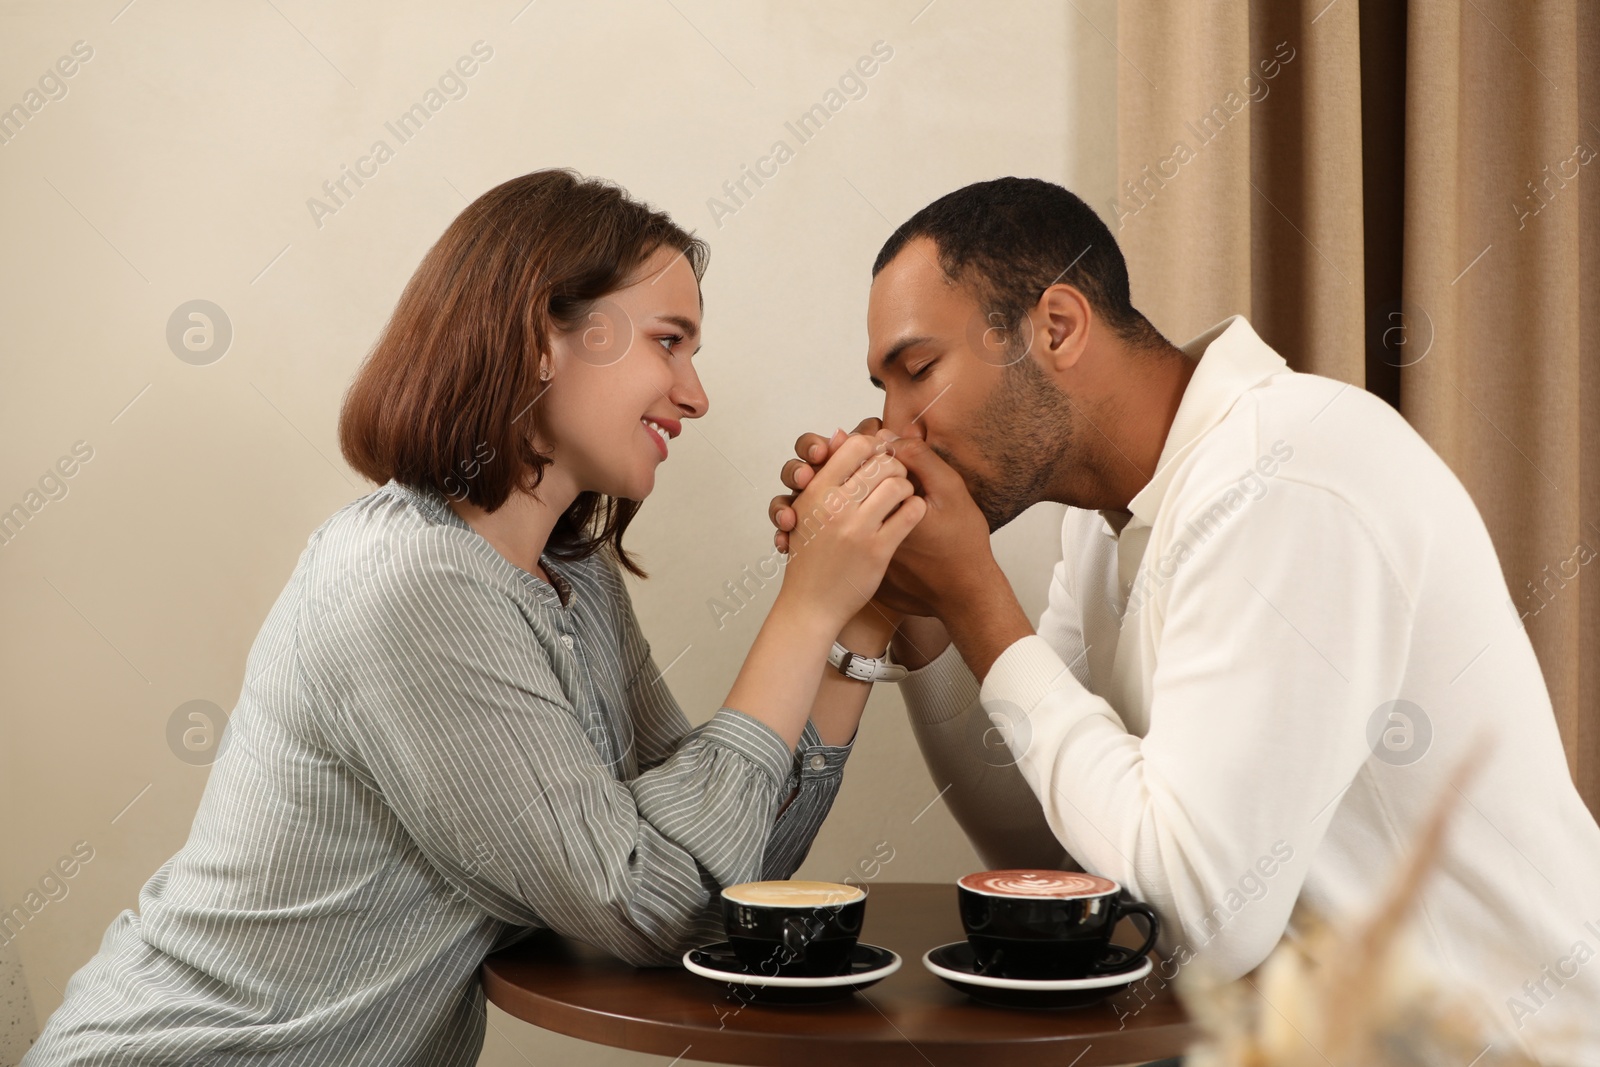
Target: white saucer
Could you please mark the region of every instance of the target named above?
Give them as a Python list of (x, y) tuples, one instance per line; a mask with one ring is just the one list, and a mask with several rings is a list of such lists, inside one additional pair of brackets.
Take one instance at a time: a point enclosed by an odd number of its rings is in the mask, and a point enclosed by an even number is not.
[[(851, 970), (839, 975), (815, 977), (767, 975), (740, 969), (709, 966), (691, 957), (725, 948), (726, 942), (687, 951), (682, 958), (683, 966), (694, 974), (714, 980), (758, 987), (803, 989), (824, 989), (834, 987), (857, 987), (876, 982), (896, 972), (902, 964), (902, 958), (892, 951), (875, 946), (858, 944)], [(886, 962), (862, 970), (864, 956), (875, 962), (886, 957)]]
[(942, 965), (933, 961), (932, 956), (947, 950), (966, 948), (967, 942), (958, 942), (928, 950), (923, 957), (924, 966), (932, 973), (947, 980), (967, 985), (999, 989), (1025, 991), (1086, 991), (1127, 985), (1146, 977), (1154, 967), (1150, 957), (1142, 957), (1136, 965), (1113, 973), (1068, 979), (1027, 979), (990, 976)]

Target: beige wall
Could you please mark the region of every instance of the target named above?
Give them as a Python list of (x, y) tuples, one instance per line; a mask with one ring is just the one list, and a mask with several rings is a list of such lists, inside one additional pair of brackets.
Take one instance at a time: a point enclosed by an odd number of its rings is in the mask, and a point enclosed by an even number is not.
[[(11, 3), (0, 7), (0, 108), (19, 102), (80, 40), (93, 52), (0, 151), (5, 240), (0, 256), (0, 509), (22, 502), (59, 459), (75, 472), (0, 551), (0, 658), (5, 732), (0, 748), (0, 897), (17, 902), (76, 847), (93, 853), (15, 939), (41, 1023), (114, 916), (184, 839), (208, 770), (178, 759), (167, 735), (175, 711), (193, 699), (233, 707), (252, 639), (314, 527), (369, 488), (338, 460), (334, 426), (342, 391), (422, 253), (470, 197), (515, 174), (556, 164), (614, 178), (710, 239), (706, 344), (696, 361), (712, 401), (710, 415), (676, 447), (630, 539), (656, 577), (635, 587), (640, 618), (663, 665), (689, 647), (667, 677), (692, 721), (706, 719), (722, 700), (773, 592), (718, 628), (706, 601), (770, 547), (764, 507), (795, 435), (879, 412), (862, 360), (869, 262), (892, 227), (933, 197), (970, 181), (1010, 173), (1061, 180), (1100, 206), (1112, 195), (1115, 62), (1112, 2), (980, 4), (972, 0), (792, 5), (706, 2), (471, 4), (208, 4), (190, 0), (96, 0), (95, 4)], [(895, 855), (882, 879), (951, 879), (978, 865), (922, 764), (891, 687), (873, 696), (840, 799), (801, 874), (838, 879), (885, 840)], [(493, 1011), (483, 1063), (656, 1061), (555, 1037)], [(1039, 508), (997, 538), (1025, 606), (1036, 618), (1056, 548), (1053, 510)], [(166, 339), (169, 316), (194, 298), (219, 305), (233, 328), (227, 353), (205, 366), (179, 360)], [(894, 54), (807, 145), (784, 129), (880, 39)], [(481, 40), (493, 54), (405, 145), (384, 129)], [(735, 213), (715, 219), (706, 202), (782, 137), (796, 155)], [(306, 202), (382, 137), (395, 152), (335, 213), (314, 217)]]

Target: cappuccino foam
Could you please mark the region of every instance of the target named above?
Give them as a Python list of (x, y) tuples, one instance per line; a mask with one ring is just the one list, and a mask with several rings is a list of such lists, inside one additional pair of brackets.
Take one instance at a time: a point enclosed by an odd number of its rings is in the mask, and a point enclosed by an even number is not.
[(865, 898), (864, 889), (839, 883), (799, 880), (773, 880), (744, 883), (722, 889), (722, 896), (736, 903), (760, 906), (803, 907), (810, 906), (835, 906), (849, 903)]
[(998, 896), (1028, 896), (1052, 898), (1065, 898), (1100, 895), (1118, 891), (1117, 883), (1097, 875), (1081, 872), (1028, 869), (978, 872), (959, 879), (958, 885), (973, 891)]

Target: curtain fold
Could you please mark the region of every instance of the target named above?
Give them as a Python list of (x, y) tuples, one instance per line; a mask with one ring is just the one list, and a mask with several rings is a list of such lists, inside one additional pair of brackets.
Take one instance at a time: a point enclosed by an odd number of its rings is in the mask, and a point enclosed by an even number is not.
[(1225, 0), (1203, 5), (1119, 4), (1118, 130), (1119, 196), (1105, 216), (1130, 262), (1134, 303), (1179, 343), (1231, 313), (1246, 313), (1263, 337), (1296, 360), (1295, 367), (1362, 384), (1363, 359), (1359, 41), (1354, 0), (1343, 0), (1316, 21), (1317, 6), (1292, 0), (1269, 4)]
[(1549, 0), (1530, 6), (1505, 0), (1224, 0), (1203, 6), (1124, 2), (1118, 8), (1118, 196), (1103, 212), (1129, 259), (1134, 301), (1170, 338), (1181, 342), (1232, 312), (1244, 313), (1294, 367), (1360, 385), (1393, 402), (1465, 483), (1489, 527), (1509, 586), (1508, 626), (1526, 625), (1549, 687), (1572, 773), (1592, 812), (1600, 810), (1600, 592), (1589, 563), (1600, 561), (1600, 291), (1600, 17), (1593, 2)]
[(1584, 119), (1600, 118), (1593, 67), (1596, 46), (1593, 4), (1563, 0), (1523, 6), (1486, 0), (1413, 0), (1408, 6), (1404, 297), (1431, 326), (1433, 347), (1426, 357), (1402, 369), (1401, 410), (1452, 467), (1484, 513), (1505, 571), (1515, 615), (1526, 626), (1539, 656), (1575, 777), (1592, 811), (1600, 809), (1600, 723), (1596, 710), (1596, 584), (1587, 563), (1600, 558), (1600, 533), (1592, 483), (1600, 458), (1596, 445), (1596, 287), (1600, 282), (1593, 260), (1600, 206), (1600, 131)]

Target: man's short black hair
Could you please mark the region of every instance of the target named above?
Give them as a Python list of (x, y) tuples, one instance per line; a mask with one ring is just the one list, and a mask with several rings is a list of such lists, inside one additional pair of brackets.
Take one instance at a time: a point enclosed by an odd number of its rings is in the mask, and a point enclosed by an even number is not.
[(927, 205), (895, 230), (881, 249), (871, 269), (874, 277), (914, 238), (927, 235), (938, 246), (941, 269), (951, 281), (971, 285), (987, 318), (1017, 339), (1022, 320), (1048, 286), (1065, 281), (1081, 291), (1104, 323), (1124, 341), (1138, 347), (1158, 347), (1167, 343), (1153, 325), (1131, 305), (1126, 263), (1110, 230), (1086, 203), (1064, 187), (1040, 179), (1005, 177), (965, 186)]

